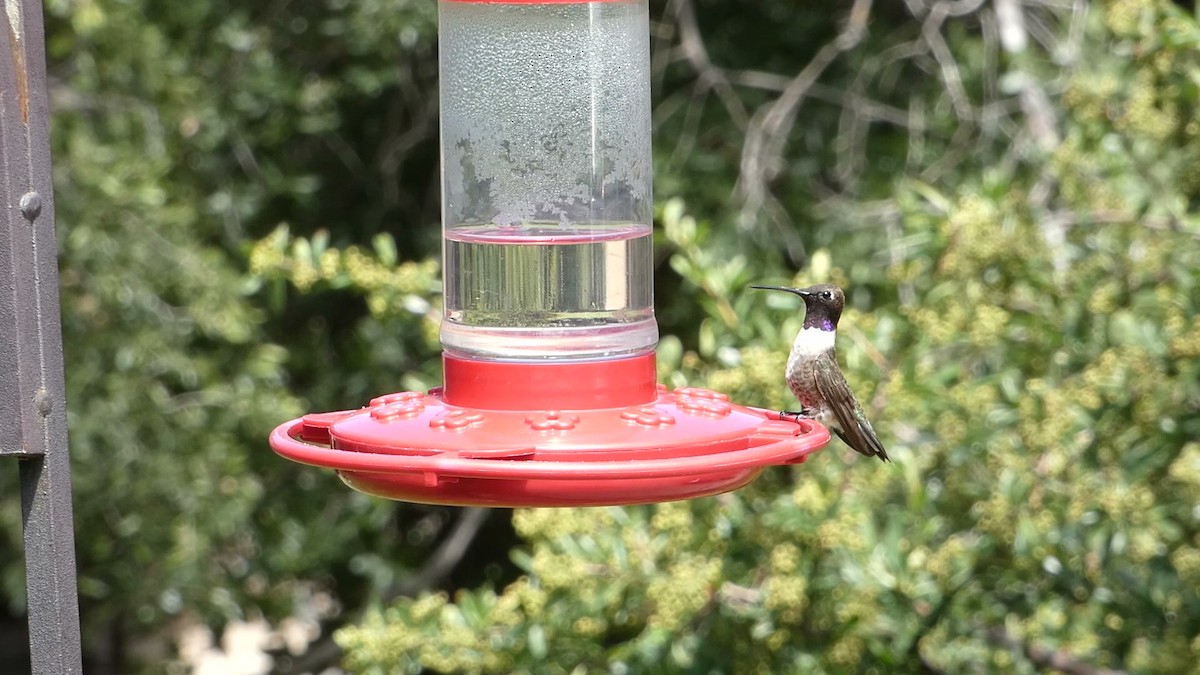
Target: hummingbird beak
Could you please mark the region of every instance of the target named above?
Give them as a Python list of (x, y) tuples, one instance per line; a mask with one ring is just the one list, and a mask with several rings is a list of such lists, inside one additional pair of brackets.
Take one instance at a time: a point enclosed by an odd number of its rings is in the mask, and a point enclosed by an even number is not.
[(750, 288), (765, 290), (776, 290), (791, 293), (803, 297), (809, 296), (811, 294), (805, 289), (801, 289), (781, 286), (763, 285), (751, 285)]

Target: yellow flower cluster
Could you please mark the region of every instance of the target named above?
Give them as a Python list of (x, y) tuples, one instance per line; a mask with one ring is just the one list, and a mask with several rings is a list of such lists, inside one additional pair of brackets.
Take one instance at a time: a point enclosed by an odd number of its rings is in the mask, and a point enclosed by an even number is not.
[(285, 223), (255, 244), (248, 257), (249, 271), (253, 276), (264, 279), (278, 278), (285, 279), (301, 292), (308, 292), (321, 283), (349, 286), (365, 295), (369, 311), (376, 317), (400, 314), (405, 310), (405, 298), (411, 296), (425, 297), (431, 294), (436, 287), (439, 264), (436, 258), (418, 262), (409, 261), (390, 265), (355, 245), (342, 250), (326, 247), (326, 237), (319, 235), (311, 240), (291, 237)]
[(409, 608), (409, 614), (416, 621), (423, 621), (440, 612), (448, 603), (448, 596), (444, 593), (433, 593), (422, 596), (412, 603)]
[(817, 481), (813, 480), (798, 481), (796, 488), (792, 493), (792, 502), (799, 508), (807, 513), (814, 515), (821, 515), (829, 508), (831, 501)]
[(1171, 479), (1200, 489), (1200, 442), (1191, 442), (1184, 445), (1179, 454), (1171, 465), (1168, 474)]
[(286, 264), (287, 258), (285, 251), (289, 235), (286, 225), (281, 225), (274, 230), (266, 237), (258, 241), (252, 248), (248, 258), (249, 270), (252, 275), (260, 277), (265, 276)]
[[(338, 633), (338, 641), (350, 650), (352, 656), (348, 665), (353, 668), (355, 664), (388, 663), (398, 670), (406, 663), (447, 672), (500, 672), (511, 665), (511, 657), (508, 652), (489, 648), (496, 631), (481, 631), (468, 623), (458, 607), (449, 604), (443, 594), (430, 594), (406, 603), (408, 611), (405, 617), (403, 604), (386, 612), (369, 614), (361, 625), (347, 628)], [(437, 640), (432, 640), (426, 629), (419, 626), (424, 623), (436, 629)]]
[(1200, 315), (1192, 318), (1191, 325), (1187, 332), (1173, 338), (1169, 344), (1169, 349), (1172, 357), (1180, 359), (1188, 359), (1200, 357)]
[(660, 575), (653, 578), (647, 588), (646, 594), (653, 607), (648, 618), (647, 627), (669, 631), (678, 630), (693, 620), (699, 610), (708, 604), (721, 577), (722, 561), (699, 555), (682, 554)]
[(866, 547), (866, 540), (862, 532), (861, 517), (855, 512), (844, 512), (837, 517), (823, 521), (817, 528), (817, 536), (819, 544), (822, 548), (833, 550), (860, 551)]
[(1148, 137), (1158, 142), (1165, 142), (1180, 128), (1180, 116), (1174, 103), (1166, 103), (1160, 100), (1161, 87), (1155, 82), (1155, 74), (1149, 70), (1140, 72), (1131, 87), (1123, 112), (1114, 122), (1115, 127), (1119, 130)]
[(863, 660), (865, 649), (865, 642), (856, 635), (851, 634), (844, 637), (833, 644), (825, 654), (825, 660), (836, 668), (841, 670), (854, 668)]
[(578, 589), (581, 585), (586, 584), (592, 576), (590, 567), (587, 561), (579, 556), (568, 553), (558, 553), (546, 548), (539, 548), (533, 555), (532, 572), (544, 587), (549, 591), (572, 588)]
[(804, 577), (786, 573), (778, 573), (767, 578), (764, 583), (763, 588), (765, 594), (763, 606), (775, 613), (780, 623), (793, 625), (801, 622), (805, 609), (808, 605), (808, 582)]
[(789, 543), (783, 543), (775, 546), (771, 551), (770, 564), (770, 569), (773, 574), (781, 574), (786, 575), (794, 573), (797, 569), (802, 557), (801, 552), (795, 544)]
[(496, 603), (488, 610), (487, 617), (488, 625), (510, 628), (515, 628), (522, 625), (530, 614), (529, 606), (535, 603), (530, 603), (527, 599), (533, 596), (545, 595), (540, 589), (534, 588), (528, 577), (524, 576), (508, 586), (503, 593), (496, 597)]
[(1106, 4), (1103, 15), (1106, 24), (1113, 34), (1120, 37), (1133, 37), (1142, 33), (1142, 22), (1152, 20), (1155, 0), (1112, 0)]
[(1088, 73), (1076, 76), (1069, 82), (1062, 99), (1064, 105), (1070, 109), (1081, 120), (1093, 123), (1104, 123), (1108, 121), (1108, 116), (1110, 100), (1119, 92), (1121, 81), (1111, 73), (1098, 74)]
[(621, 512), (613, 507), (595, 508), (527, 509), (519, 509), (514, 512), (512, 521), (517, 533), (528, 539), (543, 538), (553, 539), (557, 537), (584, 534), (612, 527), (615, 523), (615, 516)]
[(1197, 664), (1200, 663), (1200, 636), (1190, 636), (1177, 633), (1166, 635), (1164, 639), (1152, 640), (1142, 637), (1135, 639), (1127, 663), (1128, 671), (1139, 673), (1195, 673)]

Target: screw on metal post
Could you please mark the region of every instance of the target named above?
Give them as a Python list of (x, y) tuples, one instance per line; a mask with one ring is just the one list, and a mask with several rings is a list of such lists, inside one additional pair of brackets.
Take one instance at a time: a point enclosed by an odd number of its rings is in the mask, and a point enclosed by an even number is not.
[(31, 223), (37, 219), (41, 212), (42, 208), (42, 200), (40, 194), (34, 190), (26, 193), (20, 198), (19, 207), (23, 216)]

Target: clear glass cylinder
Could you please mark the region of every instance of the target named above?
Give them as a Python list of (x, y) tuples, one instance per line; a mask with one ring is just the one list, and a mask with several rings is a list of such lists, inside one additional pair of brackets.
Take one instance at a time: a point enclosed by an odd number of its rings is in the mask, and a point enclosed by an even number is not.
[(652, 191), (648, 0), (553, 1), (439, 0), (445, 304), (441, 340), (447, 353), (475, 359), (532, 360), (580, 360), (610, 358), (646, 353), (658, 342), (653, 305), (651, 228)]

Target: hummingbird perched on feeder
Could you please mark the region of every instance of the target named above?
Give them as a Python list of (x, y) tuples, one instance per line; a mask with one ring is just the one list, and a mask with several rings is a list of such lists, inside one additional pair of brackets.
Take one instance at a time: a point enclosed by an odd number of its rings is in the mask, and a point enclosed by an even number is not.
[(787, 364), (786, 379), (790, 389), (802, 406), (799, 412), (782, 412), (780, 416), (806, 417), (823, 422), (854, 450), (866, 456), (876, 456), (888, 462), (887, 454), (846, 381), (836, 360), (835, 347), (836, 330), (844, 305), (844, 293), (837, 285), (821, 284), (805, 288), (753, 285), (755, 289), (784, 291), (800, 296), (807, 307), (804, 322), (794, 341)]

